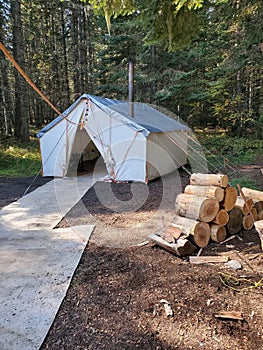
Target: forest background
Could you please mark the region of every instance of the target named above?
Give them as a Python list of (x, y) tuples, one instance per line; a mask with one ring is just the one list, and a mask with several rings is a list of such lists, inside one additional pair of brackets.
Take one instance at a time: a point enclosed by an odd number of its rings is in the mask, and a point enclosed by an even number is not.
[[(263, 78), (262, 74), (263, 58), (263, 0), (104, 0), (100, 1), (60, 0), (0, 0), (0, 40), (35, 84), (48, 98), (59, 111), (63, 111), (84, 92), (109, 98), (128, 99), (128, 62), (133, 59), (135, 66), (134, 101), (159, 105), (175, 113), (196, 131), (212, 130), (212, 135), (226, 135), (224, 142), (226, 150), (233, 155), (233, 137), (239, 140), (238, 145), (240, 153), (240, 139), (244, 150), (262, 149), (263, 117)], [(57, 116), (47, 103), (31, 88), (0, 51), (0, 135), (1, 145), (10, 145), (10, 139), (25, 143), (34, 139), (37, 131)]]

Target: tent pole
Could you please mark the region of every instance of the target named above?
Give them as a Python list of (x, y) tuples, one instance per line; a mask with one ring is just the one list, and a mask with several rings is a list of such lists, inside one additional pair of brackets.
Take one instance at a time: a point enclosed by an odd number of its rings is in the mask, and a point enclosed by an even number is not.
[(134, 63), (132, 59), (130, 59), (129, 62), (129, 82), (128, 86), (129, 98), (129, 113), (130, 117), (134, 117)]

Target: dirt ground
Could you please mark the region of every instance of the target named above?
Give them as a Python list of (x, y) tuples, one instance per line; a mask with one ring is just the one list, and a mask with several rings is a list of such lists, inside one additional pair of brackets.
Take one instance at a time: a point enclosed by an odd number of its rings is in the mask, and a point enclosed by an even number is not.
[[(55, 320), (40, 350), (105, 349), (109, 350), (138, 349), (163, 349), (250, 350), (263, 349), (263, 256), (258, 235), (254, 229), (240, 232), (235, 238), (224, 244), (212, 243), (202, 250), (201, 255), (225, 255), (241, 264), (242, 268), (237, 270), (228, 267), (223, 263), (199, 265), (191, 265), (188, 257), (181, 258), (147, 241), (147, 234), (155, 231), (157, 227), (168, 223), (173, 214), (173, 207), (176, 194), (180, 192), (188, 182), (188, 173), (180, 172), (152, 182), (148, 185), (138, 184), (118, 184), (99, 182), (94, 185), (60, 223), (60, 227), (94, 223), (96, 227), (91, 240), (84, 252), (69, 289)], [(0, 179), (0, 207), (20, 197), (31, 183), (32, 179)], [(263, 177), (258, 165), (238, 168), (238, 175), (255, 179), (259, 188), (263, 190)], [(223, 319), (216, 317), (220, 311), (237, 311), (242, 313), (242, 320)], [(36, 187), (49, 180), (40, 178), (32, 184)]]

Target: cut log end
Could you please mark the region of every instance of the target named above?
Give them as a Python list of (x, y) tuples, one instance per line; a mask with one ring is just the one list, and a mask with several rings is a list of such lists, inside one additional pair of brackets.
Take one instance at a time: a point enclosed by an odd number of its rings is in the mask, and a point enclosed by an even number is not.
[(241, 229), (242, 228), (243, 216), (242, 212), (239, 208), (235, 207), (229, 212), (229, 220), (226, 226), (228, 231), (230, 234), (234, 234), (238, 233)]
[(207, 246), (210, 240), (210, 236), (211, 237), (209, 224), (205, 222), (200, 222), (197, 229), (195, 234), (194, 235), (194, 241), (198, 247), (203, 248)]
[(224, 199), (221, 204), (222, 208), (223, 208), (228, 212), (233, 209), (237, 200), (237, 191), (234, 187), (230, 186), (227, 186), (225, 190), (225, 195)]
[(221, 242), (225, 240), (226, 236), (226, 230), (225, 226), (218, 225), (214, 224), (213, 223), (210, 227), (211, 231), (211, 239), (215, 242)]
[(217, 215), (213, 221), (213, 223), (223, 226), (227, 224), (229, 220), (229, 215), (226, 210), (223, 209), (219, 210), (219, 211)]

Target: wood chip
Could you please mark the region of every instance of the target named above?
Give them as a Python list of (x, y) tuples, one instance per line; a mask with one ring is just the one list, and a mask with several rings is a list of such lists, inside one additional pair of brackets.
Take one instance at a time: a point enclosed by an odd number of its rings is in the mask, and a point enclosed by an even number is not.
[(190, 256), (189, 259), (190, 263), (192, 264), (196, 264), (213, 263), (226, 263), (229, 259), (229, 257), (227, 256)]
[(240, 320), (244, 320), (244, 317), (243, 317), (241, 312), (237, 311), (220, 311), (219, 313), (214, 316), (217, 318), (227, 319)]

